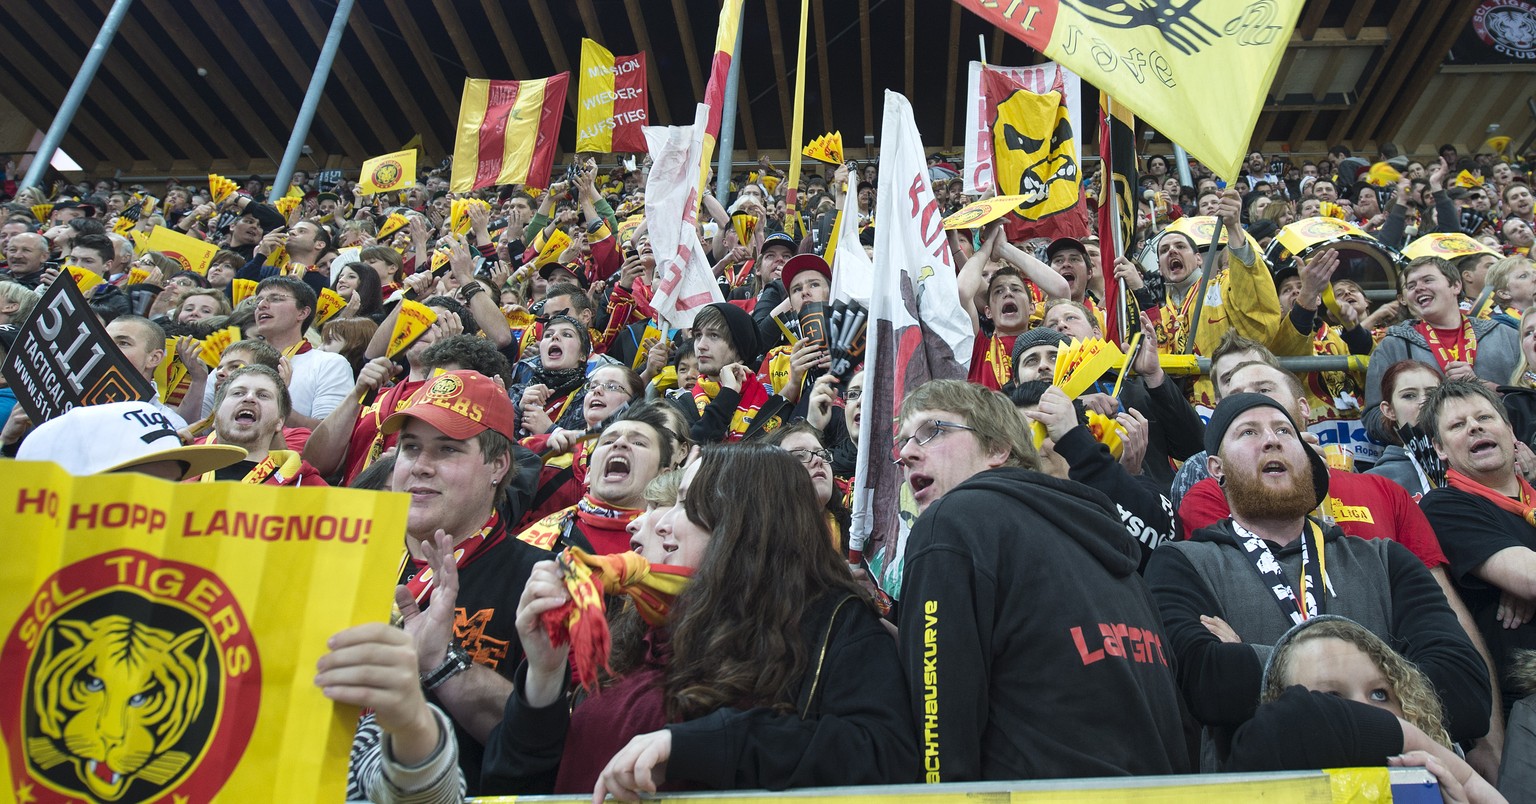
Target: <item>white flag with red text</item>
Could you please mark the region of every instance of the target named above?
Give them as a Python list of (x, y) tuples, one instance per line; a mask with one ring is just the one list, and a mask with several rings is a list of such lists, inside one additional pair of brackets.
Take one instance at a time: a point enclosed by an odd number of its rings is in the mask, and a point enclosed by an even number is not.
[(925, 154), (909, 101), (899, 93), (886, 90), (876, 209), (875, 265), (870, 322), (856, 480), (851, 546), (870, 562), (871, 573), (892, 596), (899, 596), (902, 548), (908, 528), (900, 515), (903, 473), (888, 457), (895, 433), (894, 419), (906, 394), (931, 379), (966, 379), (975, 336), (970, 318), (960, 305), (955, 267), (943, 225), (943, 213), (931, 190)]
[(699, 309), (723, 299), (696, 229), (699, 204), (699, 175), (704, 133), (709, 111), (707, 106), (698, 104), (693, 126), (646, 126), (644, 132), (653, 163), (644, 193), (650, 243), (657, 262), (657, 271), (652, 300), (653, 307), (671, 328), (691, 327)]

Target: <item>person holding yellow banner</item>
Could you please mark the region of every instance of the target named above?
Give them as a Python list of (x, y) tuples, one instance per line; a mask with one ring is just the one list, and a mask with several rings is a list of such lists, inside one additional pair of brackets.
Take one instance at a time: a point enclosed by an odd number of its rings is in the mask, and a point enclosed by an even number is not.
[[(515, 521), (505, 502), (507, 489), (517, 471), (513, 456), (513, 409), (500, 384), (475, 371), (456, 370), (438, 375), (413, 394), (408, 405), (385, 420), (381, 430), (400, 439), (389, 488), (410, 495), (405, 544), (396, 598), (406, 632), (415, 637), (418, 674), (430, 700), (450, 714), (470, 795), (478, 794), (483, 743), (499, 720), (521, 649), (514, 621), (515, 604), (534, 563), (550, 554), (506, 535)], [(458, 573), (446, 573), (431, 564), (438, 546), (444, 542)]]

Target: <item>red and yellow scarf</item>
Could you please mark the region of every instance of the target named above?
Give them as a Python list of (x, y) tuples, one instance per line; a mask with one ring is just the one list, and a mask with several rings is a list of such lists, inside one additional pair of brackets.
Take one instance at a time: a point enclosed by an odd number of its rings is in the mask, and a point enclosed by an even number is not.
[(552, 645), (571, 644), (570, 659), (578, 684), (590, 691), (596, 688), (599, 668), (608, 670), (611, 642), (602, 596), (622, 594), (632, 598), (641, 617), (652, 626), (664, 626), (669, 618), (672, 604), (691, 579), (693, 568), (654, 565), (634, 552), (593, 556), (576, 547), (564, 549), (557, 560), (570, 598), (564, 605), (540, 615)]
[(1519, 487), (1519, 499), (1511, 498), (1472, 479), (1453, 469), (1447, 469), (1446, 478), (1450, 487), (1463, 491), (1491, 502), (1503, 510), (1515, 514), (1536, 528), (1536, 508), (1531, 501), (1536, 498), (1536, 489), (1517, 473), (1515, 476)]
[[(726, 442), (740, 441), (745, 435), (763, 404), (768, 401), (769, 393), (762, 380), (754, 373), (746, 379), (740, 392), (741, 399), (733, 415)], [(720, 385), (701, 376), (691, 391), (698, 412), (701, 416), (720, 390)]]
[[(501, 525), (498, 512), (493, 511), (484, 527), (474, 535), (462, 541), (455, 547), (454, 556), (456, 566), (461, 571), (480, 555), (500, 542), (506, 534)], [(419, 606), (426, 604), (434, 587), (434, 574), (427, 561), (413, 558), (408, 550), (402, 560), (401, 571), (409, 564), (414, 567), (414, 573), (406, 582), (407, 590)]]
[(1438, 334), (1442, 331), (1430, 326), (1427, 322), (1421, 321), (1414, 324), (1415, 329), (1425, 338), (1429, 348), (1442, 372), (1446, 370), (1448, 363), (1456, 361), (1474, 364), (1477, 347), (1477, 340), (1469, 317), (1462, 315), (1461, 320), (1461, 333), (1456, 343), (1452, 344), (1443, 342)]

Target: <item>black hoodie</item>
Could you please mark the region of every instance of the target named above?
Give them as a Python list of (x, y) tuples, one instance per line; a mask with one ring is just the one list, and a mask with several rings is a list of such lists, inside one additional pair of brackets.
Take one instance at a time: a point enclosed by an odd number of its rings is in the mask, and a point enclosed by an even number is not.
[(933, 503), (915, 523), (906, 550), (900, 626), (901, 651), (924, 755), (924, 778), (930, 782), (1162, 774), (1188, 772), (1175, 677), (1156, 610), (1137, 570), (1141, 547), (1128, 536), (1109, 498), (1082, 485), (1017, 468), (1000, 468), (977, 474)]

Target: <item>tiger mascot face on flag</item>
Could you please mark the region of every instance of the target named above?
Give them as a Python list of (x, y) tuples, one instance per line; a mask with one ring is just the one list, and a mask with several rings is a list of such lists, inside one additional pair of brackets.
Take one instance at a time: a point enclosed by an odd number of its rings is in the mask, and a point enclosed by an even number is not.
[(183, 774), (194, 755), (175, 749), (202, 712), (209, 684), (209, 656), (213, 635), (198, 627), (178, 634), (119, 615), (108, 615), (92, 621), (58, 619), (44, 635), (30, 691), (39, 714), (38, 735), (27, 739), (27, 750), (33, 762), (45, 769), (70, 762), (89, 796), (106, 801), (120, 800), (138, 779), (158, 787)]
[(992, 126), (1000, 193), (1026, 197), (1017, 210), (1026, 220), (1039, 220), (1072, 208), (1079, 200), (1079, 169), (1073, 145), (1073, 132), (1067, 108), (1056, 91), (1042, 95), (1023, 91), (1016, 91), (997, 105), (997, 114)]

